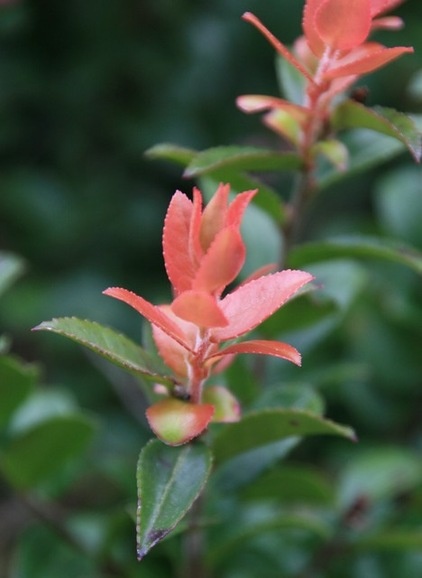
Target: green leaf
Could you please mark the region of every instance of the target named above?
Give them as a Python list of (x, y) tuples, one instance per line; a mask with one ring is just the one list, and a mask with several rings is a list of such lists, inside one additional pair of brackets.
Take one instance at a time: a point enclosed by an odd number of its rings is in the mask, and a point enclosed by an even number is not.
[(215, 438), (212, 445), (217, 463), (224, 462), (242, 453), (265, 445), (273, 442), (297, 436), (325, 434), (326, 435), (339, 435), (355, 441), (355, 435), (352, 429), (335, 423), (303, 410), (278, 408), (271, 410), (262, 410), (245, 415), (242, 420), (236, 423), (226, 425)]
[(163, 144), (156, 145), (146, 151), (145, 154), (148, 158), (155, 160), (161, 159), (170, 161), (180, 165), (185, 166), (190, 163), (197, 153), (195, 150), (182, 147), (169, 143), (161, 143)]
[(24, 261), (19, 257), (11, 253), (4, 252), (0, 252), (0, 295), (6, 291), (23, 272), (25, 267)]
[(422, 249), (422, 166), (405, 166), (402, 168), (393, 170), (382, 176), (376, 184), (375, 198), (378, 217), (385, 232), (399, 238), (404, 242)]
[(292, 152), (281, 153), (273, 150), (254, 147), (238, 146), (222, 146), (220, 147), (210, 148), (195, 155), (184, 172), (184, 176), (190, 178), (206, 174), (223, 168), (227, 168), (245, 171), (256, 171), (271, 170), (275, 171), (296, 170), (301, 166), (301, 161), (300, 156)]
[(172, 378), (160, 374), (154, 367), (152, 360), (145, 350), (125, 336), (109, 328), (88, 320), (73, 318), (59, 318), (39, 324), (34, 330), (44, 330), (63, 335), (92, 350), (113, 363), (128, 371), (159, 383), (169, 385), (173, 383)]
[(349, 152), (349, 161), (347, 170), (343, 171), (327, 167), (318, 174), (317, 179), (318, 189), (321, 190), (339, 182), (344, 179), (366, 171), (381, 164), (385, 163), (403, 152), (403, 144), (391, 138), (366, 129), (356, 129), (350, 133), (346, 134), (343, 139)]
[(280, 91), (287, 100), (298, 105), (302, 105), (305, 92), (306, 81), (302, 74), (292, 65), (285, 59), (279, 55), (276, 56), (276, 73)]
[(263, 535), (273, 532), (279, 533), (285, 530), (298, 529), (303, 530), (319, 539), (326, 540), (330, 535), (330, 529), (327, 523), (309, 512), (295, 513), (290, 513), (275, 511), (273, 507), (265, 506), (246, 506), (242, 503), (242, 511), (238, 513), (233, 521), (228, 521), (220, 530), (206, 556), (206, 560), (211, 567), (221, 563), (227, 556), (232, 556), (234, 551), (240, 548), (246, 549), (254, 539), (262, 539)]
[(418, 163), (422, 159), (422, 136), (412, 118), (402, 113), (390, 108), (376, 107), (371, 109), (358, 102), (351, 100), (346, 100), (339, 105), (335, 110), (331, 118), (334, 129), (338, 130), (350, 128), (364, 128), (369, 129), (396, 139), (405, 145)]
[(172, 530), (188, 511), (204, 487), (211, 470), (212, 458), (210, 450), (203, 444), (197, 442), (180, 447), (169, 447), (156, 440), (151, 440), (142, 450), (140, 454), (137, 469), (138, 503), (137, 530), (137, 554), (140, 561), (151, 548), (159, 542)]
[(381, 551), (404, 551), (411, 550), (422, 551), (422, 531), (417, 529), (402, 528), (404, 529), (397, 529), (384, 531), (374, 535), (357, 540), (354, 545), (360, 550)]
[(340, 502), (345, 509), (356, 502), (362, 495), (372, 502), (393, 498), (418, 487), (422, 481), (422, 463), (419, 455), (403, 448), (382, 446), (360, 450), (356, 456), (348, 460), (347, 466), (343, 471), (339, 486)]
[(289, 256), (288, 265), (293, 268), (301, 267), (310, 263), (334, 259), (341, 257), (356, 258), (383, 259), (407, 266), (422, 275), (422, 254), (409, 246), (390, 239), (384, 238), (361, 236), (353, 236), (351, 235), (338, 237), (319, 242), (310, 243), (306, 243), (293, 249)]
[(248, 500), (276, 500), (290, 505), (295, 504), (331, 505), (335, 502), (335, 497), (333, 489), (325, 477), (324, 477), (316, 470), (301, 466), (294, 466), (282, 465), (267, 472), (252, 484), (249, 485), (242, 494), (242, 497)]
[(46, 480), (66, 466), (68, 462), (84, 451), (91, 440), (95, 429), (92, 420), (80, 414), (76, 414), (52, 418), (36, 425), (22, 434), (13, 438), (6, 447), (0, 458), (0, 468), (11, 484), (19, 488), (29, 488)]
[(0, 424), (5, 424), (13, 413), (28, 396), (37, 380), (38, 376), (38, 369), (33, 365), (25, 364), (12, 357), (6, 356), (0, 357)]
[(324, 411), (324, 401), (318, 392), (312, 387), (308, 385), (299, 383), (292, 384), (284, 383), (275, 387), (268, 387), (264, 389), (262, 393), (253, 405), (253, 410), (269, 409), (277, 407), (305, 410), (318, 415), (322, 415)]

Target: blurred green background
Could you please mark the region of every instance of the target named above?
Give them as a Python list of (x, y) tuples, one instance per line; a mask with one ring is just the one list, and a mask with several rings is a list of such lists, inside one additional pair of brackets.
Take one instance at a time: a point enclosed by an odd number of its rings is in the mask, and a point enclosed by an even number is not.
[[(42, 364), (45, 381), (72, 393), (83, 408), (102, 415), (111, 432), (100, 445), (123, 455), (124, 467), (117, 459), (104, 466), (114, 481), (98, 502), (117, 503), (126, 490), (131, 495), (130, 477), (136, 453), (147, 434), (127, 418), (121, 396), (105, 382), (104, 373), (75, 345), (58, 337), (29, 332), (40, 321), (70, 315), (97, 320), (141, 339), (141, 322), (136, 314), (100, 294), (103, 289), (115, 285), (129, 288), (158, 303), (169, 296), (160, 248), (162, 223), (168, 201), (177, 187), (189, 193), (194, 183), (181, 179), (181, 168), (143, 158), (147, 148), (164, 141), (199, 149), (224, 144), (280, 145), (255, 116), (246, 116), (235, 108), (235, 96), (246, 93), (277, 94), (273, 51), (257, 32), (239, 18), (246, 10), (256, 13), (286, 44), (298, 36), (303, 3), (295, 0), (53, 0), (1, 2), (0, 6), (0, 249), (16, 253), (25, 260), (25, 275), (1, 298), (0, 331), (12, 338), (12, 351), (28, 361)], [(339, 377), (323, 374), (331, 417), (351, 423), (365, 440), (410, 443), (421, 450), (421, 338), (422, 310), (420, 278), (403, 267), (382, 262), (345, 271), (351, 280), (350, 294), (341, 320), (318, 335), (317, 345), (309, 348), (306, 379), (342, 360), (364, 363), (363, 375), (353, 369), (338, 387)], [(365, 232), (402, 240), (422, 251), (422, 172), (405, 152), (380, 167), (331, 187), (315, 204), (305, 238), (321, 238), (328, 232)], [(388, 45), (413, 45), (416, 51), (359, 82), (370, 89), (368, 102), (422, 114), (422, 91), (415, 79), (422, 69), (422, 2), (411, 0), (395, 11), (407, 21), (404, 31), (379, 34), (377, 38)], [(91, 484), (79, 491), (88, 501), (95, 496)], [(312, 441), (309, 452), (316, 457), (322, 448)], [(289, 367), (280, 374), (290, 379)], [(330, 279), (330, 269), (320, 273)], [(120, 479), (122, 492), (114, 487)]]

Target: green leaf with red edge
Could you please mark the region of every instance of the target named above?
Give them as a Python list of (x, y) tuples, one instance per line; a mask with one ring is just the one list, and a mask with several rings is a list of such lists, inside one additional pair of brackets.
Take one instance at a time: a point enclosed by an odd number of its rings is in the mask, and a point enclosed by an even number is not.
[(45, 330), (65, 336), (97, 353), (111, 362), (130, 372), (152, 381), (166, 385), (170, 385), (174, 382), (172, 378), (162, 374), (155, 368), (152, 360), (146, 351), (128, 338), (112, 329), (95, 322), (72, 317), (70, 318), (57, 318), (40, 324), (33, 330)]
[(407, 266), (422, 275), (422, 254), (409, 245), (389, 239), (375, 237), (359, 236), (353, 236), (351, 235), (338, 237), (319, 242), (306, 243), (293, 249), (289, 256), (288, 262), (289, 266), (296, 267), (305, 266), (310, 263), (343, 257), (378, 259), (383, 259)]
[(187, 402), (172, 397), (168, 397), (154, 404), (147, 409), (146, 414), (150, 427), (161, 441), (171, 446), (178, 446), (186, 443), (203, 433), (210, 422), (214, 414), (214, 407), (210, 404), (195, 404)]
[(255, 171), (270, 170), (274, 171), (297, 170), (301, 165), (301, 159), (298, 154), (291, 152), (282, 153), (269, 149), (255, 147), (237, 146), (222, 146), (205, 150), (195, 155), (186, 168), (184, 176), (190, 178), (210, 173), (220, 169), (225, 169), (229, 168), (244, 171)]
[(257, 411), (246, 415), (239, 422), (226, 425), (215, 438), (212, 445), (217, 463), (223, 462), (250, 450), (265, 446), (267, 444), (289, 438), (311, 435), (338, 435), (353, 441), (356, 439), (352, 429), (303, 410), (278, 408), (279, 409)]
[(152, 147), (145, 152), (145, 156), (154, 160), (167, 160), (183, 166), (187, 166), (190, 163), (197, 153), (194, 149), (190, 149), (169, 143), (162, 143)]
[(212, 459), (211, 451), (204, 444), (197, 442), (179, 447), (169, 447), (156, 440), (151, 440), (142, 450), (140, 454), (137, 469), (138, 504), (137, 521), (137, 553), (139, 561), (147, 554), (149, 550), (170, 533), (190, 509), (204, 487), (211, 471)]
[(331, 122), (334, 129), (339, 130), (351, 128), (366, 128), (391, 137), (403, 143), (409, 150), (417, 162), (421, 161), (422, 153), (422, 135), (413, 119), (406, 115), (393, 109), (380, 107), (369, 108), (359, 103), (352, 100), (346, 100), (339, 105), (334, 111), (331, 117)]

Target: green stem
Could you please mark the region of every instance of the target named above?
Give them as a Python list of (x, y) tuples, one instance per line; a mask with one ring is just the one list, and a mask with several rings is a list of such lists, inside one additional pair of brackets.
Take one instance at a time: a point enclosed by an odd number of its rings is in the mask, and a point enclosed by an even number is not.
[(287, 221), (282, 230), (283, 239), (284, 241), (283, 252), (280, 264), (281, 269), (285, 268), (290, 251), (299, 239), (304, 215), (315, 187), (313, 176), (313, 169), (309, 166), (305, 166), (303, 170), (297, 177), (290, 204), (288, 206), (289, 212)]

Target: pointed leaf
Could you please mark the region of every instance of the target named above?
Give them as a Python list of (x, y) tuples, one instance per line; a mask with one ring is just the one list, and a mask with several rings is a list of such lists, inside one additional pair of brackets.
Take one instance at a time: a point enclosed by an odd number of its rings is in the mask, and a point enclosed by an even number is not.
[(126, 303), (135, 309), (151, 323), (161, 329), (180, 344), (188, 350), (190, 350), (190, 344), (187, 339), (182, 330), (173, 319), (172, 319), (160, 308), (152, 304), (143, 298), (130, 291), (123, 288), (111, 287), (102, 292), (104, 294), (116, 298)]
[(147, 150), (144, 154), (149, 158), (154, 160), (159, 159), (168, 160), (183, 166), (188, 165), (197, 153), (197, 151), (169, 143), (161, 143), (163, 144), (156, 145)]
[(234, 281), (242, 268), (245, 260), (246, 250), (240, 233), (233, 227), (226, 227), (218, 233), (202, 260), (192, 285), (193, 289), (220, 295), (227, 285)]
[(148, 354), (142, 348), (125, 336), (95, 322), (73, 318), (58, 318), (40, 324), (33, 330), (45, 330), (65, 336), (90, 349), (126, 370), (156, 382), (170, 385), (173, 381), (172, 378), (159, 374), (154, 368)]
[(413, 53), (413, 48), (409, 47), (400, 47), (386, 48), (381, 45), (376, 49), (376, 43), (369, 43), (364, 45), (359, 49), (340, 60), (336, 66), (332, 66), (324, 75), (327, 80), (338, 78), (342, 76), (361, 75), (366, 74), (382, 67), (406, 53)]
[(377, 259), (383, 259), (405, 265), (409, 267), (418, 273), (422, 275), (422, 254), (411, 247), (402, 243), (398, 243), (390, 239), (360, 236), (343, 236), (324, 241), (304, 244), (299, 247), (293, 249), (289, 256), (289, 264), (292, 266), (303, 266), (310, 263), (343, 257), (351, 257)]
[(312, 275), (303, 271), (287, 270), (265, 276), (240, 286), (237, 290), (229, 294), (220, 302), (220, 306), (229, 321), (229, 326), (213, 331), (215, 339), (221, 341), (237, 337), (253, 329), (278, 309), (304, 285), (313, 279)]
[(242, 17), (245, 21), (249, 22), (255, 26), (271, 44), (279, 54), (289, 62), (293, 66), (313, 85), (314, 81), (312, 77), (306, 69), (287, 48), (284, 44), (277, 39), (264, 25), (255, 15), (249, 12), (245, 12)]
[(254, 147), (230, 146), (224, 146), (208, 149), (199, 153), (195, 156), (185, 170), (184, 176), (190, 178), (205, 174), (222, 169), (231, 169), (251, 171), (275, 170), (273, 171), (296, 170), (301, 166), (301, 159), (296, 153), (290, 152), (282, 153), (269, 149)]
[(264, 410), (251, 413), (243, 417), (239, 422), (227, 425), (217, 436), (213, 443), (213, 448), (217, 462), (223, 462), (245, 452), (265, 445), (269, 443), (297, 436), (316, 435), (322, 434), (329, 435), (338, 435), (354, 441), (355, 435), (352, 429), (335, 423), (303, 410), (287, 409), (275, 409), (273, 410)]
[(301, 365), (301, 357), (299, 352), (292, 346), (286, 343), (277, 341), (261, 340), (249, 340), (251, 341), (242, 342), (231, 345), (210, 356), (208, 359), (214, 359), (223, 355), (242, 354), (251, 354), (270, 355), (291, 361), (297, 365)]
[(200, 443), (189, 444), (179, 448), (169, 447), (156, 440), (151, 440), (140, 453), (137, 470), (138, 502), (137, 541), (137, 553), (139, 561), (177, 525), (191, 507), (205, 485), (211, 470), (212, 458), (210, 451), (206, 446)]
[(347, 100), (339, 105), (335, 110), (332, 119), (333, 126), (337, 130), (348, 128), (367, 128), (394, 138), (403, 143), (410, 151), (416, 161), (420, 161), (422, 154), (422, 135), (413, 119), (400, 112), (393, 109), (378, 107), (372, 109), (352, 100)]
[(222, 182), (230, 183), (232, 190), (236, 192), (244, 191), (250, 189), (257, 189), (259, 193), (254, 197), (253, 204), (260, 208), (266, 213), (278, 224), (284, 222), (285, 218), (285, 209), (283, 201), (278, 195), (276, 191), (262, 182), (254, 176), (252, 178), (249, 174), (237, 172), (235, 169), (225, 168), (209, 173), (206, 178), (211, 179), (217, 183)]
[(162, 241), (164, 258), (166, 271), (169, 279), (176, 292), (181, 292), (191, 288), (192, 281), (196, 272), (196, 266), (192, 249), (190, 245), (192, 222), (194, 220), (194, 206), (192, 202), (186, 195), (179, 191), (176, 191), (171, 200), (165, 218)]

